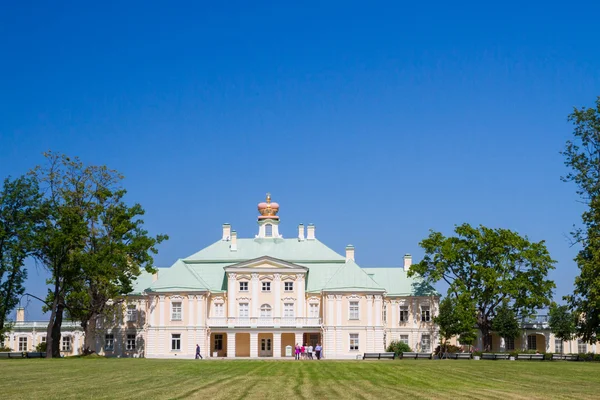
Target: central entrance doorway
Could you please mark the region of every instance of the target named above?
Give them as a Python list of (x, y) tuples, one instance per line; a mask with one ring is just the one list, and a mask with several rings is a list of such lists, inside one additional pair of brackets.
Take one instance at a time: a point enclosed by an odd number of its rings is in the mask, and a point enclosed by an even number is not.
[(270, 338), (261, 338), (260, 341), (260, 347), (259, 356), (262, 357), (271, 357), (273, 356), (272, 343), (272, 339)]

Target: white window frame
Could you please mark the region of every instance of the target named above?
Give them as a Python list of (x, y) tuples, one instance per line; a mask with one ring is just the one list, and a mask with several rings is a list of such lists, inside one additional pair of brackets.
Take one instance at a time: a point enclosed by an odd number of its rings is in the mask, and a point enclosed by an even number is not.
[(248, 281), (240, 281), (239, 284), (239, 291), (242, 292), (248, 292), (248, 289), (249, 285)]
[(357, 333), (350, 333), (349, 336), (349, 351), (359, 351), (359, 334)]
[[(284, 284), (284, 291), (287, 292), (293, 292), (294, 290), (294, 282), (292, 281), (285, 281)], [(288, 288), (289, 286), (289, 290)]]
[(284, 303), (284, 318), (295, 318), (295, 307), (294, 303)]
[(114, 334), (110, 333), (112, 334), (105, 334), (104, 350), (107, 351), (114, 351)]
[(562, 353), (563, 353), (564, 344), (562, 340), (557, 338), (556, 337), (554, 343), (555, 349), (555, 353), (561, 354)]
[(400, 335), (399, 337), (399, 341), (408, 345), (409, 345), (409, 335)]
[[(223, 334), (215, 334), (214, 337), (214, 341), (213, 348), (214, 346), (214, 351), (218, 351), (223, 350), (223, 346), (224, 336)], [(219, 344), (219, 346), (216, 345)]]
[(350, 301), (349, 304), (348, 315), (348, 319), (351, 320), (359, 320), (360, 318), (360, 302), (358, 301)]
[(537, 335), (527, 335), (526, 342), (527, 340), (527, 350), (537, 350)]
[(265, 237), (273, 237), (273, 228), (272, 224), (265, 224)]
[(215, 303), (213, 304), (214, 308), (214, 317), (223, 317), (225, 316), (224, 311), (225, 310), (224, 303)]
[(260, 308), (260, 317), (263, 318), (271, 318), (272, 316), (272, 307), (268, 304), (262, 304)]
[(408, 322), (409, 320), (409, 310), (408, 306), (402, 305), (400, 306), (399, 307), (399, 322), (401, 323)]
[[(582, 339), (578, 339), (577, 343), (578, 349), (578, 353), (581, 354), (587, 354), (588, 350), (587, 345)], [(582, 350), (583, 348), (583, 352)]]
[(126, 350), (131, 351), (136, 349), (136, 335), (134, 334), (127, 334), (126, 341)]
[(238, 318), (242, 319), (246, 319), (250, 318), (249, 309), (249, 303), (245, 302), (243, 303), (239, 303), (238, 306)]
[(513, 338), (505, 338), (505, 349), (508, 351), (515, 350), (515, 339)]
[(18, 345), (18, 351), (23, 352), (29, 351), (28, 350), (28, 337), (24, 336), (19, 336)]
[(382, 308), (382, 320), (385, 325), (387, 322), (387, 304), (384, 300)]
[(318, 318), (319, 316), (319, 304), (317, 303), (310, 303), (309, 306), (309, 317), (312, 318)]
[(181, 351), (181, 334), (179, 333), (175, 333), (171, 334), (171, 351), (175, 352), (176, 351)]
[(137, 320), (137, 305), (133, 304), (129, 304), (127, 307), (127, 321), (130, 322), (136, 322)]
[(424, 322), (430, 322), (431, 320), (431, 310), (430, 306), (426, 305), (422, 305), (424, 306), (421, 306), (421, 321)]
[(66, 336), (62, 336), (61, 341), (61, 351), (66, 352), (70, 352), (72, 349), (72, 337), (68, 335), (64, 335)]
[(271, 292), (271, 282), (269, 281), (263, 281), (262, 284), (262, 292)]
[(171, 304), (171, 321), (182, 321), (183, 313), (183, 302), (181, 301), (172, 301)]
[(421, 337), (421, 352), (431, 353), (431, 336), (427, 334), (428, 335), (424, 334)]

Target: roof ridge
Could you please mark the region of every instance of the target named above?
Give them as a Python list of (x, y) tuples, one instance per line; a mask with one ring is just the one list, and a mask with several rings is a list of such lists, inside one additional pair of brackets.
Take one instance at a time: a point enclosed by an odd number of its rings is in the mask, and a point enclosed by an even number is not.
[(181, 261), (184, 265), (187, 270), (197, 279), (200, 284), (204, 286), (205, 289), (209, 290), (209, 286), (193, 269), (189, 266), (188, 266), (186, 262), (181, 259), (177, 260), (180, 261)]

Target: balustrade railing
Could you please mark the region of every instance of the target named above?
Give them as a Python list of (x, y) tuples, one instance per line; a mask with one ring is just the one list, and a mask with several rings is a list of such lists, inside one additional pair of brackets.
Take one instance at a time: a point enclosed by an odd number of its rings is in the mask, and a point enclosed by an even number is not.
[(289, 327), (316, 327), (321, 326), (321, 318), (303, 317), (284, 318), (276, 317), (261, 317), (239, 318), (216, 317), (212, 317), (207, 319), (208, 326), (213, 327), (254, 327), (272, 327), (276, 326)]

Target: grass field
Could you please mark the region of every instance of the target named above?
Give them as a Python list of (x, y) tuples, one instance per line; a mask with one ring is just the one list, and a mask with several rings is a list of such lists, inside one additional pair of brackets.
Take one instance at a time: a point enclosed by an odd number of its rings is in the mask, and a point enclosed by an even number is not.
[(219, 399), (368, 399), (433, 398), (455, 399), (474, 398), (497, 399), (600, 398), (600, 363), (562, 362), (421, 360), (383, 361), (305, 361), (219, 360), (209, 361), (132, 359), (75, 358), (50, 360), (0, 360), (0, 398), (5, 399), (113, 399), (182, 399), (186, 398)]

